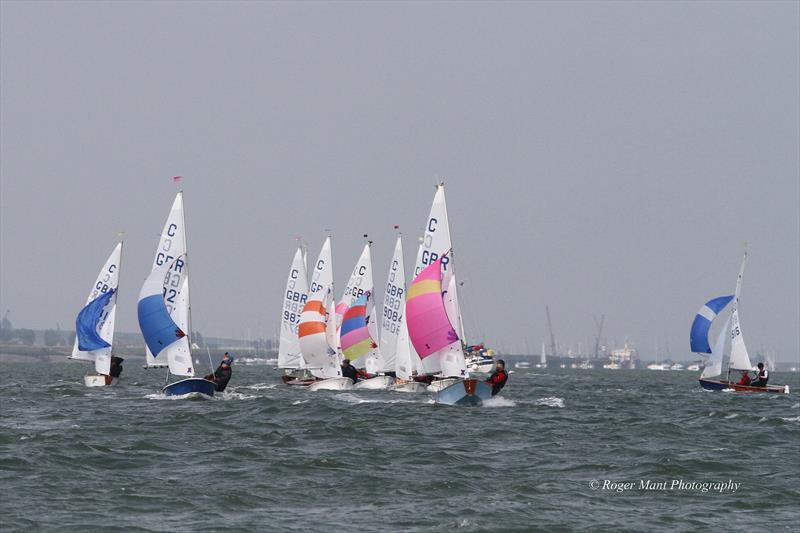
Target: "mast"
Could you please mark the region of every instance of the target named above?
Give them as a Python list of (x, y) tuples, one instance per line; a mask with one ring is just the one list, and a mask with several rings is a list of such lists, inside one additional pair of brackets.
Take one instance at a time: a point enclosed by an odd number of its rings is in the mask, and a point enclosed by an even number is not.
[(734, 297), (734, 306), (731, 315), (731, 355), (728, 362), (727, 380), (730, 381), (730, 374), (735, 350), (734, 343), (738, 341), (744, 350), (745, 359), (748, 359), (743, 339), (739, 322), (738, 311), (744, 271), (747, 257), (746, 242), (745, 245), (745, 250), (737, 279)]
[(605, 316), (606, 315), (602, 314), (599, 323), (595, 315), (594, 319), (595, 325), (597, 329), (597, 333), (595, 338), (594, 349), (594, 358), (599, 359), (600, 338), (601, 339)]
[(448, 236), (451, 246), (449, 255), (450, 257), (449, 265), (452, 270), (452, 277), (456, 279), (455, 288), (457, 307), (457, 322), (456, 327), (458, 328), (457, 332), (461, 338), (462, 352), (467, 344), (460, 302), (461, 302), (458, 279), (456, 276), (455, 259), (455, 247), (453, 243), (452, 234), (450, 230), (449, 217), (449, 212), (446, 203), (446, 197), (444, 194), (444, 180), (437, 185), (443, 189), (443, 195), (444, 211), (446, 219), (446, 224)]
[(546, 305), (546, 313), (547, 321), (550, 337), (551, 350), (551, 354), (553, 357), (557, 357), (556, 348), (556, 343), (552, 326), (551, 317), (549, 309), (549, 306)]

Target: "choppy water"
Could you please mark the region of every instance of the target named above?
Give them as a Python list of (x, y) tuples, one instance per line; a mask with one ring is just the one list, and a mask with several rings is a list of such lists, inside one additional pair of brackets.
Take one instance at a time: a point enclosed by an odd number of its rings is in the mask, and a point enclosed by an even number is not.
[[(83, 364), (6, 364), (0, 395), (0, 529), (167, 531), (431, 531), (640, 530), (699, 531), (723, 525), (740, 529), (799, 530), (800, 390), (797, 374), (774, 374), (772, 382), (792, 385), (792, 395), (713, 393), (700, 390), (694, 372), (525, 370), (514, 373), (501, 397), (480, 408), (432, 406), (428, 396), (380, 392), (311, 392), (282, 386), (277, 370), (263, 366), (237, 366), (227, 393), (212, 400), (170, 400), (156, 393), (164, 380), (161, 371), (145, 371), (127, 360), (121, 386), (91, 389), (82, 386)], [(740, 482), (738, 490), (672, 487), (673, 479), (686, 483)], [(665, 490), (641, 490), (640, 479), (668, 484)], [(635, 484), (618, 493), (605, 480)]]

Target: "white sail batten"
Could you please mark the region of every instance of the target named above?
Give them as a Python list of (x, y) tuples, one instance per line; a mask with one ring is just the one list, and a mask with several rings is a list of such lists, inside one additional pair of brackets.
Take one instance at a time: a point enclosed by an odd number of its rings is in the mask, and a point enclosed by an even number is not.
[(108, 375), (110, 371), (110, 360), (112, 352), (117, 298), (123, 243), (119, 242), (114, 249), (102, 267), (89, 293), (86, 303), (88, 305), (102, 295), (114, 290), (113, 295), (101, 310), (100, 317), (96, 327), (96, 332), (102, 340), (109, 344), (109, 346), (93, 350), (84, 351), (80, 349), (78, 335), (76, 337), (70, 358), (95, 362), (95, 371), (100, 374)]
[(287, 279), (284, 295), (284, 302), (282, 311), (278, 358), (278, 368), (295, 369), (304, 367), (303, 363), (298, 335), (298, 328), (302, 311), (308, 296), (308, 283), (305, 259), (302, 247), (298, 247), (292, 262)]

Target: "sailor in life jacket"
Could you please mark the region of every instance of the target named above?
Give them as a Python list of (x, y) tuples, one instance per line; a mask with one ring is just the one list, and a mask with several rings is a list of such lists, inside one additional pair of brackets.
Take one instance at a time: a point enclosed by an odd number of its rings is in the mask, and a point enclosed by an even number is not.
[(494, 371), (486, 381), (486, 382), (492, 386), (492, 396), (497, 395), (502, 389), (506, 383), (508, 378), (508, 374), (505, 369), (505, 362), (501, 359), (496, 362)]
[(762, 387), (766, 387), (769, 377), (768, 371), (762, 362), (759, 362), (757, 366), (758, 370), (758, 373), (755, 381), (751, 382), (750, 386)]
[(749, 386), (751, 383), (751, 379), (749, 375), (749, 372), (745, 370), (746, 371), (742, 371), (741, 378), (739, 382), (738, 381), (738, 385)]

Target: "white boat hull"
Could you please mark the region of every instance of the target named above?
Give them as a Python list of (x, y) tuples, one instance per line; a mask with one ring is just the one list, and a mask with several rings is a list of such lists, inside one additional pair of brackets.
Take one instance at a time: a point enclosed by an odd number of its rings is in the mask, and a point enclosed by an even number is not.
[(92, 374), (84, 376), (84, 380), (85, 386), (90, 387), (97, 387), (113, 385), (118, 383), (119, 379), (104, 375), (100, 374)]
[(357, 382), (354, 386), (355, 389), (362, 390), (386, 390), (394, 385), (395, 379), (389, 376), (375, 376), (375, 377)]
[(427, 386), (425, 383), (410, 381), (408, 382), (396, 383), (389, 389), (395, 392), (412, 393), (423, 393), (427, 391)]
[(308, 386), (307, 389), (312, 391), (325, 390), (333, 390), (337, 391), (346, 390), (350, 390), (354, 388), (354, 385), (351, 379), (346, 377), (338, 377), (321, 380), (313, 383)]
[(427, 387), (427, 391), (433, 393), (437, 393), (450, 386), (457, 382), (462, 381), (458, 378), (445, 378), (447, 379), (435, 380)]

